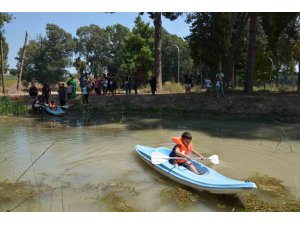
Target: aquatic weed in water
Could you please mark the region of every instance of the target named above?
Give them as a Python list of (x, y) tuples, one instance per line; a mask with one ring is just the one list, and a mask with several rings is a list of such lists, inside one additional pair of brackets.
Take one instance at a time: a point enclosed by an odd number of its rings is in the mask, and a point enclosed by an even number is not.
[(193, 203), (197, 202), (198, 198), (199, 197), (195, 194), (194, 194), (183, 188), (177, 187), (178, 188), (174, 188), (170, 189), (171, 188), (163, 189), (160, 193), (160, 195), (161, 199), (169, 201), (175, 201), (177, 205), (178, 205), (180, 209), (184, 209), (185, 208)]

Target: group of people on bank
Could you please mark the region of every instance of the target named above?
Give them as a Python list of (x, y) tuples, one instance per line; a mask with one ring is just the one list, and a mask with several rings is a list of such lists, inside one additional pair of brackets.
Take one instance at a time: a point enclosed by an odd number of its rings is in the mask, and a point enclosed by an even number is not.
[(212, 81), (208, 78), (207, 77), (204, 81), (204, 85), (206, 89), (206, 95), (210, 96), (210, 94), (214, 92), (214, 96), (217, 97), (223, 97), (225, 96), (224, 87), (224, 75), (220, 70), (216, 75), (215, 83), (214, 87), (214, 91), (213, 88)]
[[(109, 95), (116, 96), (116, 91), (119, 86), (115, 76), (101, 76), (98, 74), (92, 77), (87, 74), (88, 73), (83, 73), (78, 79), (80, 88), (82, 95), (82, 102), (88, 105), (90, 93), (94, 91), (96, 95)], [(69, 104), (71, 99), (76, 97), (76, 80), (71, 75), (71, 79), (65, 84), (64, 82), (59, 83), (57, 91), (58, 95), (59, 104), (62, 106)], [(35, 97), (35, 102), (34, 100), (33, 105), (46, 104), (50, 107), (54, 109), (56, 108), (56, 101), (52, 98), (50, 102), (51, 90), (49, 84), (45, 82), (42, 87), (42, 95), (38, 97), (38, 91), (34, 84), (30, 87), (29, 92), (30, 96)], [(214, 90), (213, 89), (212, 81), (208, 77), (204, 81), (204, 85), (206, 89), (206, 95), (209, 95), (214, 92), (214, 97), (224, 97), (224, 75), (220, 70), (216, 75)], [(125, 91), (125, 95), (130, 95), (133, 88), (135, 95), (137, 95), (137, 91), (139, 84), (138, 78), (133, 78), (127, 74), (124, 79), (121, 85)], [(191, 88), (193, 87), (193, 82), (191, 74), (188, 72), (184, 77), (184, 82), (186, 97), (186, 99), (190, 99)], [(157, 88), (157, 76), (152, 76), (149, 80), (152, 95), (155, 95)]]

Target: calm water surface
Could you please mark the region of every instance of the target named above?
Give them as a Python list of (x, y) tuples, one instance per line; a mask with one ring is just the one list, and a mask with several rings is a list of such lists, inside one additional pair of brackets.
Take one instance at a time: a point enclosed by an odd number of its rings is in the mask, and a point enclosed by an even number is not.
[[(183, 131), (190, 131), (193, 135), (193, 142), (196, 149), (208, 157), (214, 154), (219, 155), (220, 165), (213, 165), (206, 161), (205, 164), (229, 177), (244, 180), (258, 173), (265, 174), (280, 179), (292, 194), (296, 200), (300, 200), (300, 124), (292, 124), (266, 123), (251, 121), (221, 121), (198, 119), (186, 119), (180, 122), (177, 118), (165, 120), (161, 119), (139, 119), (117, 123), (93, 124), (89, 126), (82, 126), (78, 121), (70, 125), (54, 121), (38, 122), (34, 120), (6, 121), (0, 121), (0, 181), (14, 182), (30, 165), (39, 156), (53, 143), (54, 144), (34, 165), (20, 180), (29, 181), (42, 190), (37, 203), (19, 207), (16, 211), (107, 211), (105, 204), (99, 203), (99, 199), (111, 191), (118, 191), (128, 204), (141, 211), (182, 211), (175, 202), (163, 200), (160, 196), (161, 191), (167, 188), (181, 187), (180, 185), (166, 178), (150, 168), (138, 157), (134, 150), (135, 145), (140, 144), (156, 147), (160, 146), (173, 147), (171, 136), (180, 136)], [(199, 193), (200, 200), (183, 210), (188, 211), (230, 211), (230, 209), (220, 207), (217, 199), (206, 193)]]

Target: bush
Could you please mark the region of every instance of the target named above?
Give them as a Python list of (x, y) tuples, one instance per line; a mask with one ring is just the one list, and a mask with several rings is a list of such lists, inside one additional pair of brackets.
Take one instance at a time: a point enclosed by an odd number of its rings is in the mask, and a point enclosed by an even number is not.
[(14, 100), (9, 97), (5, 97), (7, 96), (0, 98), (0, 116), (19, 116), (24, 114), (28, 111), (26, 106), (24, 105), (22, 100)]

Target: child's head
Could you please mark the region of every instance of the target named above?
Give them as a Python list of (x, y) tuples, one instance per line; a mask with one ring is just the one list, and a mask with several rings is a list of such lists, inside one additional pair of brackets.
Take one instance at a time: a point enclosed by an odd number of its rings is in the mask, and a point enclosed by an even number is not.
[(181, 137), (183, 142), (186, 146), (190, 146), (188, 145), (190, 144), (192, 140), (192, 136), (191, 133), (187, 132), (184, 132)]
[(182, 139), (185, 139), (192, 140), (192, 136), (191, 133), (187, 132), (184, 132), (181, 136)]

